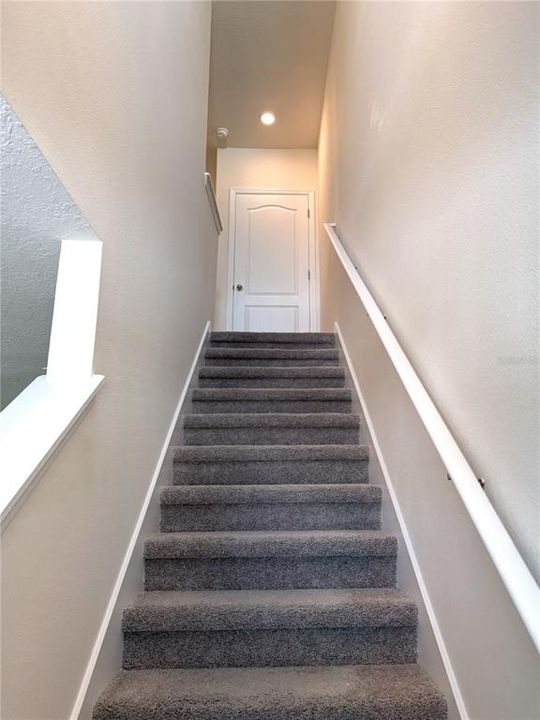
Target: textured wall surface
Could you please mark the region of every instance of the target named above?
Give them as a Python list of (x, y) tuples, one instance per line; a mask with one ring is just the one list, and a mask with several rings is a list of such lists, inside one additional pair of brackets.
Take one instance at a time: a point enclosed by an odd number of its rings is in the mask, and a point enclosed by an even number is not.
[(5, 99), (0, 94), (0, 164), (1, 208), (0, 228), (1, 276), (0, 324), (1, 328), (0, 365), (0, 407), (4, 407), (36, 377), (42, 374), (47, 361), (56, 279), (61, 239), (80, 229), (87, 228), (88, 224), (43, 155)]
[[(212, 316), (217, 239), (204, 188), (204, 174), (210, 35), (210, 4), (205, 2), (7, 2), (2, 5), (2, 90), (104, 245), (95, 353), (95, 371), (105, 375), (105, 382), (90, 408), (48, 465), (2, 534), (2, 717), (8, 720), (64, 720), (70, 716), (108, 603), (205, 324)], [(120, 666), (121, 628), (117, 624), (117, 654), (111, 658), (111, 672)]]
[[(539, 92), (537, 31), (540, 7), (537, 3), (344, 3), (338, 5), (319, 149), (323, 220), (336, 220), (338, 228), (390, 323), (478, 476), (485, 478), (487, 493), (534, 573), (540, 574), (539, 519), (540, 434), (538, 224), (538, 123)], [(334, 289), (323, 279), (323, 309)]]

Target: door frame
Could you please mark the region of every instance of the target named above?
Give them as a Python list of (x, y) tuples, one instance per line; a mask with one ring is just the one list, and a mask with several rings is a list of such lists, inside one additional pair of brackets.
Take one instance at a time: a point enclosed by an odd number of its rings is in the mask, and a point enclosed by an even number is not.
[(234, 279), (235, 247), (236, 201), (237, 196), (242, 194), (279, 195), (303, 195), (307, 197), (309, 214), (308, 223), (308, 270), (310, 274), (308, 303), (309, 301), (310, 332), (318, 332), (320, 328), (320, 291), (318, 225), (316, 221), (315, 190), (311, 189), (254, 188), (248, 187), (231, 187), (229, 194), (228, 258), (227, 299), (227, 315), (226, 322), (227, 330), (233, 330)]

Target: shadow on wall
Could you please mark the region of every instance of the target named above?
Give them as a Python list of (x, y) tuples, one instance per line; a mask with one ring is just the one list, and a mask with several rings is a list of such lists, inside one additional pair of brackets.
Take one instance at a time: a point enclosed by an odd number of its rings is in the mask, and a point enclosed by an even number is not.
[(89, 228), (88, 223), (4, 97), (0, 95), (1, 130), (1, 233), (0, 370), (0, 409), (4, 408), (31, 382), (38, 376), (44, 374), (47, 362), (61, 240), (74, 232)]

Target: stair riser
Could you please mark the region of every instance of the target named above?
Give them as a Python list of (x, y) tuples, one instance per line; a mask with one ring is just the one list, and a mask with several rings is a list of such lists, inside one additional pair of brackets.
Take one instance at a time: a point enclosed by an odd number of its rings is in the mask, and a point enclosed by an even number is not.
[(364, 504), (312, 503), (258, 504), (217, 505), (164, 505), (161, 509), (161, 532), (271, 530), (315, 530), (338, 529), (380, 529), (381, 506), (377, 503)]
[(299, 400), (283, 401), (252, 401), (241, 400), (237, 401), (192, 401), (192, 412), (205, 414), (226, 413), (344, 413), (351, 412), (351, 401), (303, 401)]
[(149, 591), (156, 590), (206, 590), (328, 588), (395, 587), (396, 556), (348, 557), (308, 557), (210, 558), (182, 559), (166, 558), (145, 560), (145, 589)]
[(412, 627), (387, 627), (377, 628), (328, 628), (253, 630), (236, 630), (212, 632), (129, 632), (124, 634), (124, 650), (123, 669), (170, 668), (303, 666), (403, 663), (412, 663), (416, 661), (416, 629)]
[(294, 333), (279, 331), (275, 332), (257, 331), (243, 331), (213, 330), (210, 336), (211, 342), (251, 342), (255, 343), (266, 342), (274, 343), (279, 342), (290, 344), (295, 346), (299, 343), (306, 343), (313, 347), (317, 347), (322, 344), (335, 344), (336, 340), (336, 335), (331, 332), (315, 332), (309, 331)]
[(298, 444), (309, 445), (332, 444), (356, 444), (359, 439), (359, 428), (337, 428), (333, 427), (323, 428), (268, 427), (215, 428), (184, 428), (184, 442), (189, 445), (203, 446), (222, 445), (293, 445)]
[(286, 350), (331, 350), (336, 348), (335, 342), (326, 343), (286, 342), (237, 342), (225, 341), (221, 342), (215, 341), (211, 341), (209, 347), (213, 349), (229, 348), (244, 349), (250, 349), (259, 350), (263, 349)]
[(337, 480), (341, 483), (368, 483), (368, 460), (326, 460), (324, 461), (289, 461), (275, 462), (271, 461), (253, 462), (216, 462), (184, 463), (178, 460), (174, 464), (174, 477), (173, 481), (174, 485), (247, 484), (324, 484)]
[(337, 367), (339, 364), (339, 358), (284, 359), (252, 358), (206, 358), (204, 365), (214, 367), (237, 367), (241, 366), (276, 367)]
[(331, 377), (327, 378), (309, 377), (266, 377), (228, 378), (208, 378), (204, 377), (199, 379), (199, 386), (202, 388), (343, 388), (345, 385), (345, 379), (340, 377)]

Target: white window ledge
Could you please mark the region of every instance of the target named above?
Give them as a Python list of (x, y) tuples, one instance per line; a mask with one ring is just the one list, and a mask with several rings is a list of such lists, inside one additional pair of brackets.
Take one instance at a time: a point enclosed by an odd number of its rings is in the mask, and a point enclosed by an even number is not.
[(103, 375), (92, 375), (86, 380), (62, 386), (50, 382), (45, 375), (38, 377), (0, 413), (0, 446), (1, 468), (0, 495), (0, 522), (4, 525), (12, 512), (36, 479), (44, 466), (87, 409), (104, 379)]
[(93, 360), (98, 306), (102, 245), (91, 229), (87, 229), (62, 240), (55, 297), (46, 375), (37, 378), (0, 413), (0, 522), (3, 528), (47, 462), (85, 411), (103, 380), (103, 376), (93, 374)]

